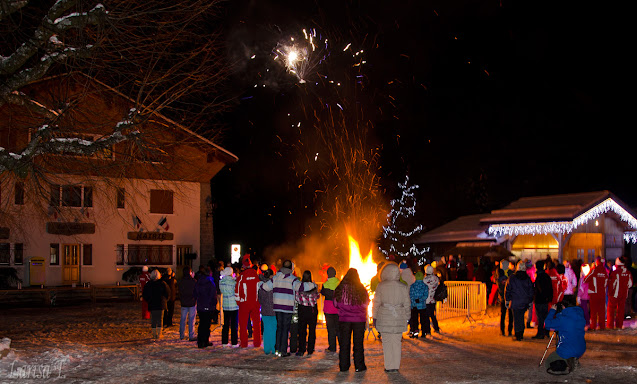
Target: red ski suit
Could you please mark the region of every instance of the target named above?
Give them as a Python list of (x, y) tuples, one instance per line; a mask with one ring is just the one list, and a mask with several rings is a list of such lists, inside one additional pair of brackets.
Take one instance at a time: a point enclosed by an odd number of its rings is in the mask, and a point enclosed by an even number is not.
[(597, 262), (597, 264), (593, 270), (592, 269), (583, 281), (588, 284), (589, 301), (590, 309), (590, 329), (593, 330), (599, 326), (601, 330), (605, 329), (605, 324), (604, 320), (605, 312), (605, 302), (606, 288), (608, 277), (606, 269), (602, 262)]
[(630, 271), (623, 265), (616, 265), (612, 272), (610, 274), (608, 282), (608, 298), (607, 321), (607, 327), (611, 329), (615, 328), (622, 329), (623, 325), (626, 298), (630, 287), (632, 287), (632, 277)]
[(260, 347), (261, 343), (261, 332), (260, 309), (260, 304), (258, 300), (258, 284), (259, 280), (257, 271), (252, 268), (248, 268), (242, 272), (236, 282), (235, 289), (235, 295), (236, 301), (239, 307), (239, 317), (240, 339), (241, 347), (244, 348), (248, 346), (248, 319), (250, 318), (252, 323), (253, 337), (253, 342), (255, 347)]
[(567, 286), (567, 280), (562, 280), (560, 276), (557, 272), (555, 268), (552, 268), (545, 271), (551, 279), (553, 293), (553, 297), (549, 305), (549, 309), (553, 305), (562, 300), (565, 291)]

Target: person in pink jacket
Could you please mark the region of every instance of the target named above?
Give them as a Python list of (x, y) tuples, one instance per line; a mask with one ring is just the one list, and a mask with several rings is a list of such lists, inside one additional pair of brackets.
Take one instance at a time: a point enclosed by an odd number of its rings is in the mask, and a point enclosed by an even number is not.
[(590, 312), (588, 288), (588, 283), (584, 282), (585, 278), (590, 271), (593, 264), (589, 265), (583, 264), (581, 270), (580, 277), (580, 281), (578, 289), (578, 301), (580, 305), (584, 311), (584, 315), (586, 322), (586, 330), (590, 325)]
[(623, 260), (620, 258), (615, 259), (615, 265), (609, 276), (608, 285), (608, 297), (607, 320), (607, 327), (610, 329), (622, 329), (623, 327), (625, 304), (629, 289), (632, 287), (632, 276), (630, 272), (626, 267)]

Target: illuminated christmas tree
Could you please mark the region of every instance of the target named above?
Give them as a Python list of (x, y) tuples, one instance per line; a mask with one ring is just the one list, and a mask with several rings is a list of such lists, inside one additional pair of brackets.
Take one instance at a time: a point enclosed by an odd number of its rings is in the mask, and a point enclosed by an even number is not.
[(397, 184), (402, 192), (400, 199), (395, 199), (391, 201), (392, 209), (387, 216), (388, 220), (388, 224), (383, 227), (383, 235), (380, 241), (379, 248), (386, 258), (390, 258), (391, 255), (398, 259), (408, 259), (411, 263), (416, 262), (422, 266), (424, 262), (423, 257), (426, 250), (420, 248), (415, 245), (414, 241), (423, 229), (423, 226), (417, 222), (415, 217), (416, 209), (416, 203), (415, 190), (420, 187), (417, 185), (409, 185), (409, 177), (406, 175), (404, 183)]

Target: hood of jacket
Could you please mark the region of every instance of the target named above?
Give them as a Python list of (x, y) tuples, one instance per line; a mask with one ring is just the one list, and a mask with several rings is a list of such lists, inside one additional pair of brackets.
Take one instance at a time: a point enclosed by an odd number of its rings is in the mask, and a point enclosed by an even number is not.
[(400, 270), (397, 264), (393, 263), (389, 263), (385, 265), (381, 271), (380, 278), (381, 282), (388, 281), (399, 281), (400, 277)]

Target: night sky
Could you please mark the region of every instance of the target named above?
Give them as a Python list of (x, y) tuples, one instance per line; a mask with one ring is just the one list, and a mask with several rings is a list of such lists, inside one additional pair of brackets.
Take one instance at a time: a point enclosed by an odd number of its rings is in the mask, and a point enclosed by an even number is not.
[[(231, 112), (221, 117), (226, 130), (221, 144), (241, 159), (223, 171), (212, 180), (215, 207), (215, 237), (217, 258), (226, 256), (231, 243), (239, 242), (259, 257), (267, 246), (292, 242), (303, 235), (305, 220), (313, 216), (312, 200), (298, 190), (299, 178), (293, 157), (298, 155), (287, 113), (297, 116), (314, 95), (322, 101), (330, 99), (325, 87), (298, 84), (297, 78), (274, 66), (272, 50), (282, 38), (312, 27), (342, 46), (345, 41), (365, 51), (364, 84), (356, 93), (343, 92), (342, 100), (356, 101), (374, 127), (367, 140), (380, 151), (380, 187), (387, 201), (398, 196), (397, 184), (407, 173), (418, 186), (418, 219), (430, 230), (461, 215), (488, 212), (523, 196), (582, 192), (607, 189), (631, 206), (637, 206), (637, 196), (632, 174), (635, 134), (631, 100), (621, 92), (632, 82), (622, 69), (629, 36), (622, 32), (620, 19), (607, 17), (610, 12), (620, 12), (578, 2), (470, 1), (330, 1), (234, 0), (224, 10), (224, 32), (228, 58), (234, 70), (227, 87), (234, 101)], [(348, 71), (339, 56), (339, 47), (325, 64), (335, 76)]]

